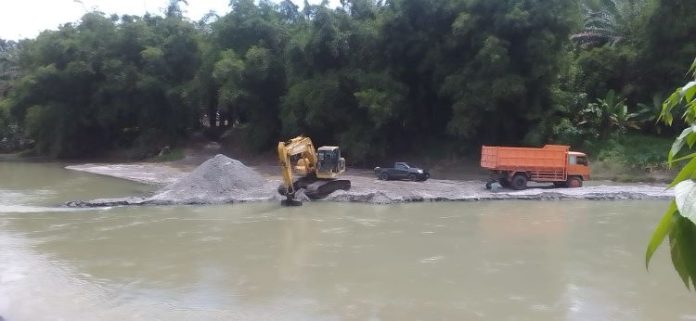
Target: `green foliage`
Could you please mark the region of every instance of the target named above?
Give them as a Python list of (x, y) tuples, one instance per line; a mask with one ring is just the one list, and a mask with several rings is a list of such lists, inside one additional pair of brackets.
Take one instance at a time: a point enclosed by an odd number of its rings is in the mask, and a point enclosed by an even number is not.
[(636, 63), (637, 55), (634, 48), (627, 44), (613, 47), (608, 46), (604, 46), (581, 51), (578, 54), (575, 62), (578, 66), (579, 71), (575, 76), (574, 80), (581, 91), (587, 94), (591, 97), (601, 97), (610, 90), (613, 90), (623, 94), (633, 94), (632, 84), (632, 80), (635, 76), (635, 72), (633, 69)]
[(609, 90), (603, 98), (598, 98), (593, 102), (587, 102), (587, 96), (582, 95), (572, 103), (570, 108), (562, 110), (563, 116), (553, 128), (554, 136), (561, 142), (577, 146), (582, 145), (589, 145), (588, 142), (597, 141), (604, 141), (609, 142), (613, 140), (622, 141), (632, 136), (626, 136), (630, 130), (638, 131), (644, 126), (652, 126), (653, 118), (644, 114), (654, 111), (643, 106), (636, 112), (630, 112), (626, 99), (617, 94), (613, 90)]
[(157, 17), (137, 17), (125, 16), (119, 21), (107, 18), (98, 13), (89, 13), (76, 25), (66, 24), (57, 31), (46, 31), (36, 39), (25, 44), (18, 60), (24, 75), (14, 83), (16, 88), (10, 94), (8, 99), (12, 115), (23, 124), (28, 135), (37, 141), (36, 149), (41, 153), (59, 157), (72, 157), (90, 155), (109, 148), (130, 146), (146, 133), (152, 137), (144, 148), (155, 150), (174, 141), (194, 124), (195, 114), (184, 102), (184, 86), (192, 76), (198, 65), (198, 55), (194, 28), (179, 16)]
[(612, 138), (586, 142), (584, 147), (587, 152), (594, 156), (595, 159), (620, 165), (621, 167), (629, 169), (642, 170), (646, 168), (666, 168), (667, 158), (663, 151), (669, 147), (671, 143), (670, 139), (638, 134), (627, 134)]
[(642, 44), (639, 48), (640, 56), (638, 61), (641, 71), (641, 89), (653, 93), (671, 93), (673, 84), (680, 83), (684, 80), (684, 71), (688, 68), (691, 61), (696, 55), (696, 43), (693, 38), (696, 33), (696, 21), (693, 17), (694, 4), (692, 0), (658, 0), (654, 12), (645, 24), (645, 29)]
[[(222, 16), (209, 15), (195, 23), (184, 18), (178, 0), (172, 0), (162, 15), (107, 17), (100, 13), (88, 13), (80, 20), (21, 43), (0, 41), (0, 96), (6, 112), (0, 124), (10, 123), (36, 141), (37, 152), (60, 157), (76, 157), (96, 154), (112, 148), (132, 149), (135, 157), (150, 157), (192, 131), (202, 129), (213, 140), (231, 129), (241, 129), (250, 148), (268, 151), (278, 140), (307, 133), (320, 144), (340, 144), (350, 162), (367, 162), (387, 155), (416, 152), (433, 141), (471, 151), (481, 144), (542, 144), (552, 141), (565, 141), (577, 145), (601, 138), (614, 139), (640, 131), (657, 132), (653, 125), (654, 97), (664, 97), (658, 82), (673, 78), (677, 60), (662, 52), (663, 45), (679, 55), (693, 53), (694, 45), (686, 40), (693, 32), (693, 22), (683, 10), (687, 0), (551, 0), (543, 1), (497, 0), (343, 0), (340, 7), (330, 10), (325, 3), (300, 8), (291, 1), (230, 0), (230, 12)], [(573, 46), (570, 37), (585, 32), (594, 33), (591, 46)], [(670, 76), (652, 66), (668, 66)], [(662, 26), (674, 27), (673, 35)]]
[(179, 160), (184, 158), (185, 157), (185, 153), (183, 149), (179, 148), (174, 148), (176, 149), (170, 150), (165, 148), (159, 154), (149, 160), (159, 162), (166, 162)]
[(4, 98), (11, 88), (11, 82), (18, 78), (20, 76), (19, 63), (19, 54), (22, 48), (21, 43), (0, 39), (0, 99)]
[[(681, 161), (689, 160), (670, 185), (675, 190), (675, 199), (654, 232), (646, 252), (646, 265), (648, 265), (655, 250), (662, 242), (668, 232), (673, 265), (684, 282), (687, 288), (696, 287), (696, 234), (696, 181), (696, 152), (677, 159), (675, 158), (687, 144), (690, 150), (696, 142), (696, 101), (692, 90), (694, 81), (688, 83), (683, 87), (677, 89), (664, 103), (661, 115), (662, 121), (672, 124), (672, 114), (677, 106), (683, 104), (687, 107), (682, 116), (689, 125), (675, 141), (668, 155), (668, 164), (673, 165)], [(696, 81), (696, 60), (694, 60), (689, 73)]]

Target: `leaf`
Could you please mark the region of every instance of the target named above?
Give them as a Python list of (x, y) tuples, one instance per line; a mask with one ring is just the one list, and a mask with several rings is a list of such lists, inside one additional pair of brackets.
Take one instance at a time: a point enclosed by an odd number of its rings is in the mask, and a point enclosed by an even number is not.
[(686, 137), (693, 134), (696, 130), (696, 125), (693, 125), (683, 130), (683, 132), (676, 138), (668, 155), (668, 163), (672, 163), (672, 160), (675, 155), (679, 153), (679, 152), (682, 148), (685, 142)]
[(678, 209), (680, 213), (683, 217), (687, 218), (693, 222), (696, 222), (696, 182), (690, 179), (682, 181), (675, 186), (675, 201)]
[(692, 148), (696, 142), (696, 135), (688, 135), (686, 138), (687, 144), (690, 147), (688, 148)]
[(653, 255), (657, 248), (661, 245), (665, 238), (670, 232), (673, 226), (673, 217), (677, 210), (677, 207), (675, 201), (671, 201), (669, 206), (656, 228), (649, 242), (646, 252), (646, 269), (649, 269), (649, 263)]
[[(681, 230), (673, 227), (670, 232), (669, 236), (670, 246), (670, 254), (672, 261), (674, 267), (677, 272), (687, 288), (690, 288), (689, 283), (689, 275), (682, 257), (680, 244), (680, 240)], [(679, 223), (679, 216), (673, 216), (673, 226)]]
[(692, 246), (696, 243), (696, 226), (688, 219), (680, 215), (673, 215), (673, 226), (670, 232), (670, 240), (672, 260), (675, 268), (684, 282), (687, 288), (696, 281), (696, 247)]
[(662, 113), (661, 113), (657, 120), (658, 122), (661, 120), (666, 124), (671, 126), (673, 121), (673, 114), (672, 116), (671, 112), (664, 112)]
[(677, 163), (688, 159), (692, 159), (692, 158), (696, 157), (696, 153), (693, 153), (686, 155), (682, 157), (677, 158), (672, 160), (673, 163)]
[[(680, 171), (668, 187), (668, 189), (674, 187), (683, 181), (693, 177), (696, 172), (696, 158), (692, 158)], [(686, 156), (682, 158), (685, 159), (690, 156)], [(673, 163), (670, 163), (670, 167), (671, 165)], [(695, 154), (690, 154), (693, 155)]]
[(694, 96), (696, 93), (696, 81), (692, 81), (688, 83), (681, 89), (681, 95), (686, 98), (687, 101), (692, 101)]
[(664, 101), (662, 105), (662, 109), (660, 113), (660, 116), (658, 120), (662, 119), (666, 124), (671, 125), (673, 120), (672, 109), (678, 105), (682, 98), (680, 94), (680, 90), (676, 90)]

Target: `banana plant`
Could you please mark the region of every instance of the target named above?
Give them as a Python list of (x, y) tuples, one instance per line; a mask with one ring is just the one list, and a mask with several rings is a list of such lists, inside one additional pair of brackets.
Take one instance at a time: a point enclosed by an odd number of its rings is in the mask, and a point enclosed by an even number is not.
[(599, 129), (599, 134), (600, 138), (606, 138), (614, 131), (623, 134), (630, 128), (635, 129), (640, 129), (639, 121), (639, 113), (629, 112), (628, 107), (626, 103), (626, 99), (619, 96), (611, 89), (604, 98), (598, 99), (593, 103), (588, 104), (586, 108), (581, 111), (581, 120), (578, 125), (585, 125), (590, 127)]
[(618, 132), (622, 134), (626, 132), (629, 128), (636, 129), (641, 129), (637, 120), (638, 113), (629, 113), (627, 104), (621, 104), (619, 105), (615, 105), (614, 108), (610, 114), (610, 119), (611, 127), (615, 128)]

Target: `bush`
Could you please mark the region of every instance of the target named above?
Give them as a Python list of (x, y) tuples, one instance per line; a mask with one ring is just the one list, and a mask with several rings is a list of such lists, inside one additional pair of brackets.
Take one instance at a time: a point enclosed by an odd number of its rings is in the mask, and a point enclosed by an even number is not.
[(667, 156), (664, 150), (669, 150), (672, 143), (671, 139), (666, 138), (635, 134), (630, 134), (608, 140), (586, 144), (588, 148), (588, 152), (597, 160), (616, 163), (632, 169), (658, 168), (665, 169), (666, 165)]

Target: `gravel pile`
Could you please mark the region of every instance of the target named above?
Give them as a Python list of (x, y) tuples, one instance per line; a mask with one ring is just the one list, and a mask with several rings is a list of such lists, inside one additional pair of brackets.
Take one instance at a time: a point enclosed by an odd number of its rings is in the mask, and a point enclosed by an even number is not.
[(203, 163), (192, 172), (179, 180), (157, 191), (154, 196), (147, 199), (146, 203), (163, 204), (208, 204), (263, 200), (269, 199), (273, 197), (272, 193), (273, 189), (269, 189), (267, 180), (257, 172), (237, 160), (229, 158), (223, 155), (218, 155)]

